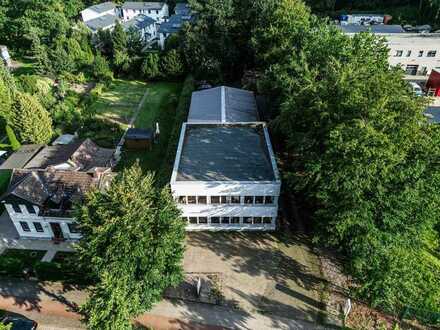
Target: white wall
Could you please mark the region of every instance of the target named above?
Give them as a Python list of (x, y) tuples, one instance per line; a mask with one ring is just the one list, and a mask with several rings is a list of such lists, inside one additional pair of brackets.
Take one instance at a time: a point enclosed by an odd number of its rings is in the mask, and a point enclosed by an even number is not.
[[(36, 213), (34, 214), (28, 212), (27, 208), (23, 205), (19, 205), (21, 213), (15, 212), (11, 204), (5, 204), (5, 207), (20, 237), (33, 238), (51, 239), (55, 236), (51, 228), (50, 223), (59, 223), (61, 227), (65, 239), (77, 239), (81, 238), (81, 234), (70, 233), (68, 226), (68, 224), (76, 222), (71, 218), (44, 217), (38, 216), (39, 210), (37, 206), (34, 206)], [(44, 232), (37, 232), (33, 223), (33, 222), (37, 222), (41, 224), (43, 228)], [(24, 221), (27, 223), (29, 227), (30, 231), (24, 231), (20, 223)]]
[(161, 9), (157, 11), (156, 9), (151, 10), (145, 9), (140, 10), (126, 9), (122, 9), (122, 14), (124, 22), (125, 21), (129, 20), (141, 14), (145, 15), (154, 19), (159, 23), (161, 23), (164, 21), (165, 17), (168, 17), (169, 13), (168, 6), (166, 3)]
[[(274, 230), (276, 227), (276, 219), (278, 211), (278, 201), (280, 193), (280, 183), (276, 182), (192, 182), (179, 181), (170, 183), (173, 196), (178, 200), (179, 196), (207, 196), (207, 204), (178, 204), (182, 212), (182, 217), (208, 217), (208, 224), (188, 224), (186, 230)], [(240, 204), (211, 204), (210, 201), (211, 196), (241, 196)], [(244, 196), (269, 196), (273, 197), (273, 204), (244, 204)], [(273, 219), (271, 224), (252, 225), (243, 223), (243, 217), (271, 217)], [(210, 223), (210, 217), (240, 217), (240, 224), (214, 224)]]
[(88, 8), (81, 11), (81, 14), (83, 22), (86, 22), (92, 19), (103, 16), (108, 14), (112, 15), (116, 15), (116, 10), (114, 9), (109, 10), (105, 12), (100, 13), (96, 12), (95, 11)]
[[(407, 65), (419, 65), (419, 73), (421, 73), (423, 67), (426, 68), (426, 73), (428, 76), (433, 68), (440, 68), (440, 34), (422, 35), (424, 34), (400, 34), (396, 35), (386, 35), (387, 42), (390, 49), (389, 56), (389, 63), (393, 66), (401, 65), (405, 71)], [(427, 57), (428, 51), (435, 51), (437, 52), (435, 57)], [(402, 56), (396, 56), (398, 51), (402, 51)], [(419, 51), (423, 51), (423, 55), (419, 56)]]

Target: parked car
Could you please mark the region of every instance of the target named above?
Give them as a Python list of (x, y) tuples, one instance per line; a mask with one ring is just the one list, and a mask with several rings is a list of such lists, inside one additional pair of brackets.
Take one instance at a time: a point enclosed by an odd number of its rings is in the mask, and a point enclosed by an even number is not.
[(414, 82), (409, 82), (410, 85), (414, 92), (416, 96), (424, 96), (423, 91), (420, 85)]
[(1, 321), (4, 325), (12, 325), (11, 330), (36, 330), (38, 325), (37, 322), (36, 322), (25, 317), (20, 315), (9, 315), (4, 317)]

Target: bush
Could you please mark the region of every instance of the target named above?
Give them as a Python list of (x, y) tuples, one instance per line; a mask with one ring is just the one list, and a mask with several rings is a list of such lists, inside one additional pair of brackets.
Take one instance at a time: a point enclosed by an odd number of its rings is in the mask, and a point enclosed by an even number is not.
[(183, 60), (181, 56), (178, 52), (177, 50), (173, 49), (168, 52), (162, 57), (160, 65), (162, 73), (166, 76), (170, 78), (176, 78), (181, 77), (184, 73), (184, 67)]
[(10, 257), (0, 256), (0, 274), (10, 276), (20, 276), (23, 274), (23, 270), (25, 266), (23, 261), (17, 258)]
[(63, 272), (63, 268), (61, 264), (54, 262), (44, 262), (40, 261), (35, 263), (34, 269), (37, 276), (40, 280), (49, 281), (54, 281), (59, 280), (62, 276)]
[(107, 83), (111, 82), (113, 79), (113, 73), (110, 69), (109, 65), (106, 60), (102, 55), (98, 54), (97, 54), (94, 61), (92, 70), (93, 74), (93, 75), (97, 80), (102, 82)]

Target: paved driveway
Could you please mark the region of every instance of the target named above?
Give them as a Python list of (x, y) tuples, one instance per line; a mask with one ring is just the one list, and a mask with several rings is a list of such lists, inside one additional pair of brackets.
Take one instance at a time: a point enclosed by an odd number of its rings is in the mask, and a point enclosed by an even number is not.
[(187, 249), (184, 260), (184, 267), (186, 272), (213, 272), (220, 273), (223, 280), (222, 288), (225, 304), (250, 313), (265, 313), (282, 317), (312, 321), (319, 321), (324, 307), (320, 300), (319, 290), (323, 284), (320, 276), (317, 258), (308, 247), (305, 237), (266, 233), (228, 233), (192, 232), (187, 235)]

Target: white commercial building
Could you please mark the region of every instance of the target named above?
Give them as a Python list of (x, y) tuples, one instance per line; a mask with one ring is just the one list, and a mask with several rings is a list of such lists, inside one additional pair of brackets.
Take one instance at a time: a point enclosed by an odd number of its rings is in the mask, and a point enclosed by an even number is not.
[(401, 66), (405, 71), (407, 75), (429, 75), (434, 68), (440, 68), (440, 33), (420, 33), (406, 32), (400, 25), (360, 25), (340, 25), (341, 30), (350, 35), (361, 32), (369, 31), (386, 39), (389, 49), (389, 63), (393, 66)]
[(278, 203), (281, 183), (266, 124), (258, 121), (256, 102), (252, 92), (226, 87), (218, 87), (193, 93), (190, 110), (187, 123), (183, 124), (171, 180), (172, 193), (181, 208), (184, 221), (187, 222), (187, 230), (275, 230), (277, 225)]

